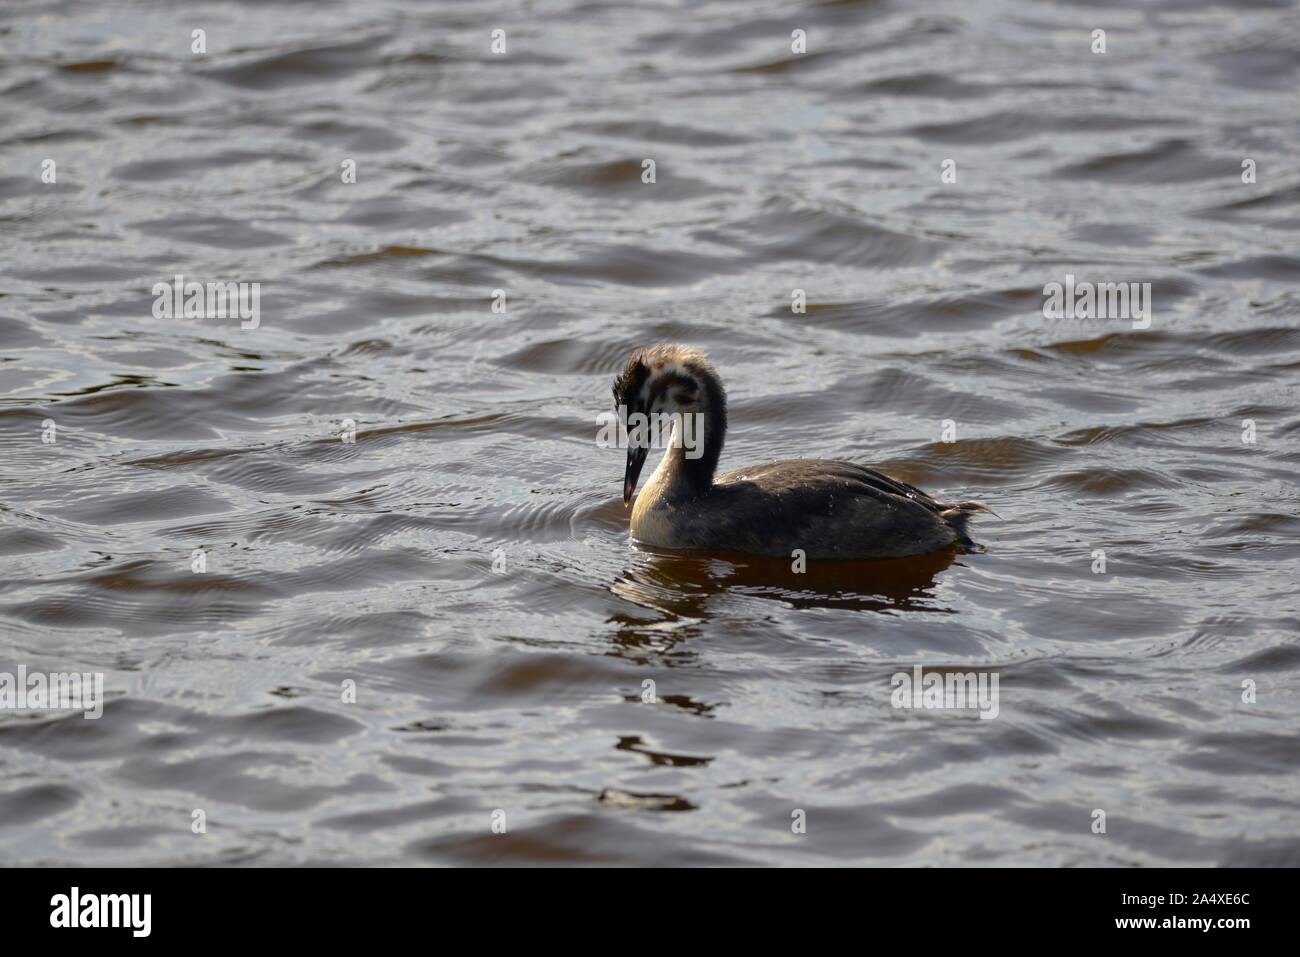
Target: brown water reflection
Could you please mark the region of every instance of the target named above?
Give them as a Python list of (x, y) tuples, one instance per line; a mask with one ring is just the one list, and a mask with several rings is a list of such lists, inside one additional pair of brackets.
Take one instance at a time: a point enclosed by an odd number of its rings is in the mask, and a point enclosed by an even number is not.
[(902, 610), (942, 610), (932, 604), (936, 576), (958, 559), (958, 548), (924, 556), (879, 561), (812, 561), (797, 570), (795, 561), (735, 553), (721, 553), (705, 555), (655, 550), (639, 544), (637, 559), (612, 587), (620, 597), (684, 618), (707, 618), (710, 597), (731, 592), (780, 600), (795, 608), (832, 608), (863, 611)]

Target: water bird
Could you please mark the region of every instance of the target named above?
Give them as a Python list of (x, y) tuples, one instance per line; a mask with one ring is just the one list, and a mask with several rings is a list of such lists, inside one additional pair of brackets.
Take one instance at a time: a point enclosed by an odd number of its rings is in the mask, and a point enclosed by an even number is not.
[[(871, 468), (845, 461), (790, 458), (716, 475), (727, 430), (727, 397), (718, 373), (704, 352), (679, 344), (661, 344), (635, 351), (612, 386), (616, 413), (625, 418), (672, 415), (673, 432), (662, 459), (637, 497), (631, 516), (631, 535), (637, 542), (660, 548), (734, 552), (790, 557), (799, 549), (807, 559), (886, 559), (929, 554), (973, 545), (965, 530), (972, 513), (991, 510), (976, 501), (946, 503)], [(650, 450), (647, 442), (628, 444), (623, 493), (625, 507), (630, 503)], [(701, 425), (700, 448), (687, 449), (681, 417), (694, 415)]]

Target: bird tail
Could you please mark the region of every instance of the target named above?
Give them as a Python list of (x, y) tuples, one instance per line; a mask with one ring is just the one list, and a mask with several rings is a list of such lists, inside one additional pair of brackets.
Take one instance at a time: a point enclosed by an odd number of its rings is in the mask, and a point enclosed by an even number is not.
[(962, 545), (968, 548), (973, 548), (977, 545), (969, 536), (967, 532), (967, 525), (971, 517), (978, 512), (985, 512), (991, 514), (1000, 519), (999, 515), (986, 505), (975, 501), (964, 501), (946, 506), (939, 514), (958, 534)]

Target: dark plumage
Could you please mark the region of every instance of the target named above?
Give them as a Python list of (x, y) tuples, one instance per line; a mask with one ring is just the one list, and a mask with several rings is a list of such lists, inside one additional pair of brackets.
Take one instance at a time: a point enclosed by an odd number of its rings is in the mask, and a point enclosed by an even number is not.
[[(662, 345), (635, 352), (614, 385), (615, 403), (629, 413), (662, 411), (700, 414), (703, 422), (703, 454), (692, 460), (681, 447), (670, 447), (637, 499), (631, 522), (633, 537), (647, 544), (672, 548), (739, 551), (787, 558), (798, 548), (809, 558), (851, 559), (903, 557), (971, 544), (965, 529), (972, 512), (988, 510), (976, 502), (942, 503), (916, 488), (871, 469), (849, 462), (811, 459), (784, 460), (733, 471), (714, 478), (726, 431), (726, 396), (716, 372), (704, 353), (678, 345)], [(625, 480), (625, 503), (630, 499), (648, 452), (629, 448)]]

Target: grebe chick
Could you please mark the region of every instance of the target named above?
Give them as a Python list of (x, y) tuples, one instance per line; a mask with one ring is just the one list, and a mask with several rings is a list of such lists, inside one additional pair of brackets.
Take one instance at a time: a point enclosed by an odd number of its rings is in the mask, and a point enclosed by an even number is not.
[[(726, 393), (706, 354), (683, 345), (663, 344), (636, 351), (613, 386), (615, 409), (647, 416), (657, 413), (695, 415), (703, 433), (692, 443), (680, 417), (674, 416), (673, 436), (663, 457), (636, 500), (631, 517), (631, 534), (636, 541), (663, 548), (734, 551), (788, 558), (798, 548), (810, 559), (882, 559), (926, 554), (971, 543), (964, 530), (971, 513), (989, 510), (976, 502), (941, 503), (920, 490), (863, 466), (841, 461), (809, 459), (781, 460), (715, 476), (727, 428)], [(648, 455), (648, 446), (629, 443), (624, 484), (624, 505), (629, 504)]]

